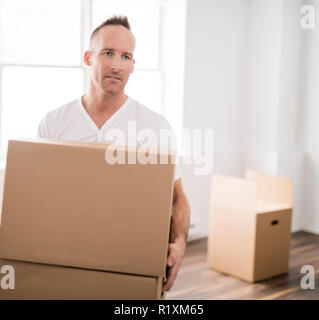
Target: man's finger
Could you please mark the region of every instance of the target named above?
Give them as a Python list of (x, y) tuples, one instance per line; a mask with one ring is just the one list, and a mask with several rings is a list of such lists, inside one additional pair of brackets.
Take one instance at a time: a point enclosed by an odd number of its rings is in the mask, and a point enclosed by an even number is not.
[(171, 289), (173, 282), (173, 280), (171, 280), (171, 276), (170, 278), (167, 278), (167, 280), (164, 285), (163, 287), (163, 291), (169, 291)]
[(172, 286), (174, 282), (177, 275), (178, 268), (175, 264), (173, 267), (168, 268), (167, 279), (163, 288), (163, 291), (169, 291)]
[(172, 275), (168, 278), (167, 279), (167, 280), (165, 284), (164, 285), (163, 290), (165, 291), (169, 291), (171, 288), (174, 282), (176, 275)]

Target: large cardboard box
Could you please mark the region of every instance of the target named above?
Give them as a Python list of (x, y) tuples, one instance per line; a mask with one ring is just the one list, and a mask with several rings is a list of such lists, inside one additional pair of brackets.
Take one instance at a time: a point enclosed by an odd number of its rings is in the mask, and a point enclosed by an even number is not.
[(1, 224), (1, 214), (2, 206), (3, 194), (4, 178), (4, 169), (0, 168), (0, 226)]
[(251, 282), (255, 282), (288, 272), (292, 209), (292, 181), (285, 178), (266, 175), (252, 171), (247, 171), (245, 179), (222, 175), (213, 175), (212, 182), (211, 207), (208, 243), (208, 264), (211, 269)]
[[(0, 229), (0, 257), (15, 260), (123, 273), (153, 277), (154, 279), (165, 278), (174, 181), (174, 170), (173, 155), (163, 152), (155, 154), (159, 162), (163, 155), (169, 159), (167, 164), (122, 164), (110, 164), (105, 161), (105, 152), (108, 145), (78, 142), (66, 142), (41, 139), (33, 140), (9, 140), (5, 176), (2, 218)], [(131, 158), (139, 152), (136, 148), (122, 146), (126, 159)]]
[[(77, 299), (82, 300), (142, 300), (157, 300), (165, 298), (161, 295), (162, 282), (162, 278), (158, 277), (150, 277), (90, 270), (69, 267), (65, 267), (0, 259), (0, 268), (7, 270), (0, 276), (6, 284), (5, 288), (0, 287), (0, 300), (73, 300)], [(9, 281), (9, 270), (7, 266), (13, 266), (13, 277)], [(10, 289), (9, 285), (15, 286)]]

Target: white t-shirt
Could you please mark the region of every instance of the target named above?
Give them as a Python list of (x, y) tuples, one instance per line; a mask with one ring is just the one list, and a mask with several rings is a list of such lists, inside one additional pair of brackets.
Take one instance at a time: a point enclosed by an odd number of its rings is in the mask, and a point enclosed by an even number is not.
[[(38, 137), (43, 138), (70, 141), (79, 141), (126, 145), (136, 146), (157, 147), (160, 149), (173, 150), (177, 153), (177, 146), (175, 134), (166, 118), (139, 103), (132, 98), (128, 97), (124, 103), (103, 125), (100, 130), (96, 125), (85, 109), (82, 102), (82, 97), (81, 97), (47, 113), (40, 123), (38, 130)], [(175, 169), (175, 180), (181, 177), (179, 165), (176, 162)]]

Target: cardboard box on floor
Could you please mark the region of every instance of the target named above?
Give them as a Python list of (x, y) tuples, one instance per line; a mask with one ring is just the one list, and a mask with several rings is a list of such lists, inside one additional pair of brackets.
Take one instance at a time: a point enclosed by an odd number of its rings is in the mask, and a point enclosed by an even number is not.
[[(146, 300), (154, 300), (165, 299), (165, 294), (162, 296), (161, 292), (163, 279), (159, 277), (150, 277), (91, 270), (34, 263), (0, 259), (0, 268), (4, 266), (12, 266), (14, 269), (14, 289), (4, 289), (0, 287), (0, 300)], [(7, 278), (5, 279), (8, 286), (11, 284)], [(10, 274), (7, 267), (6, 275)], [(0, 278), (5, 276), (3, 273)]]
[[(66, 142), (36, 139), (32, 140), (9, 140), (5, 176), (2, 218), (0, 229), (0, 257), (13, 260), (131, 274), (137, 282), (138, 276), (153, 277), (154, 286), (165, 277), (174, 180), (174, 165), (171, 160), (174, 155), (167, 154), (169, 164), (108, 164), (105, 160), (105, 152), (107, 145), (78, 142)], [(136, 148), (122, 147), (126, 159), (136, 153)], [(158, 161), (165, 153), (156, 153)]]
[(290, 243), (292, 209), (293, 205), (292, 198), (292, 181), (285, 178), (266, 175), (248, 170), (245, 179), (222, 175), (213, 174), (212, 183), (211, 206), (208, 245), (208, 264), (211, 269), (251, 282), (259, 281), (288, 272)]

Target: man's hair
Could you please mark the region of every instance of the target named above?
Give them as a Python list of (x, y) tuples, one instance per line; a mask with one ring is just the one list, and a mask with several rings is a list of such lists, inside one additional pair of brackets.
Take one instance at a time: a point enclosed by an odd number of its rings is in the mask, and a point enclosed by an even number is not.
[(92, 45), (92, 41), (97, 35), (102, 28), (109, 25), (120, 25), (126, 28), (130, 31), (131, 31), (130, 23), (129, 22), (127, 17), (125, 16), (118, 15), (114, 15), (99, 25), (93, 32), (90, 39), (90, 46)]

